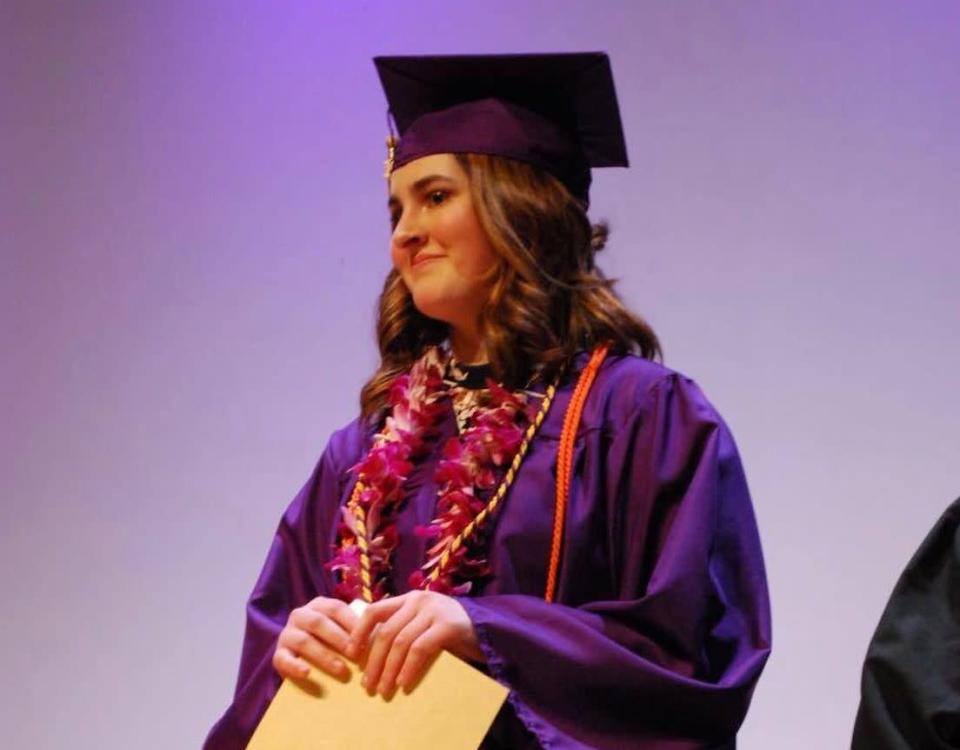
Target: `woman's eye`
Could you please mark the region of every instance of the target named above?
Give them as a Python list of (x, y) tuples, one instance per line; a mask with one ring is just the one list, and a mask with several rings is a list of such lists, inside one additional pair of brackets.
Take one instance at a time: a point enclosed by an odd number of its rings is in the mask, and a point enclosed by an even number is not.
[(447, 196), (447, 191), (437, 190), (431, 192), (428, 197), (429, 202), (433, 205), (438, 205), (442, 203), (446, 200)]

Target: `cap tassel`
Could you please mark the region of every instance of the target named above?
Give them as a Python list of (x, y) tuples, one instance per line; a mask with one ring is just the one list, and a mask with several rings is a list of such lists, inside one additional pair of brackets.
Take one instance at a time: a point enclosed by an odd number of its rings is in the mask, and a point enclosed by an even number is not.
[(384, 163), (384, 177), (389, 178), (393, 171), (397, 140), (396, 136), (391, 133), (386, 138), (387, 154), (387, 158)]

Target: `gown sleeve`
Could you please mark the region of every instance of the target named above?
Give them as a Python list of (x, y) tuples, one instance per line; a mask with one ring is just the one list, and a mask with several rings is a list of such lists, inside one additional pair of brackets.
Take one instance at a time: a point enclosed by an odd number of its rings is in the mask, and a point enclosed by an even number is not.
[(861, 701), (855, 723), (852, 744), (853, 750), (909, 750), (916, 747), (934, 750), (960, 748), (960, 502), (960, 498), (947, 509), (911, 559), (896, 585), (868, 648), (862, 674)]
[[(759, 537), (740, 460), (728, 429), (693, 382), (673, 373), (638, 391), (627, 416), (618, 416), (609, 441), (579, 462), (570, 502), (605, 505), (605, 527), (597, 533), (596, 545), (607, 545), (611, 580), (598, 583), (598, 599), (571, 603), (547, 603), (536, 595), (504, 594), (460, 599), (472, 621), (492, 675), (511, 690), (509, 699), (520, 720), (544, 748), (642, 748), (646, 750), (731, 748), (771, 646), (769, 604)], [(561, 580), (578, 572), (561, 569)]]
[(356, 441), (358, 425), (354, 424), (334, 434), (305, 486), (295, 497), (282, 517), (262, 570), (246, 606), (246, 625), (238, 677), (233, 700), (221, 718), (210, 731), (203, 745), (203, 750), (243, 750), (282, 681), (271, 664), (277, 638), (291, 611), (318, 596), (333, 596), (318, 561), (326, 558), (325, 546), (330, 542), (325, 530), (335, 528), (337, 510), (351, 461), (351, 443)]

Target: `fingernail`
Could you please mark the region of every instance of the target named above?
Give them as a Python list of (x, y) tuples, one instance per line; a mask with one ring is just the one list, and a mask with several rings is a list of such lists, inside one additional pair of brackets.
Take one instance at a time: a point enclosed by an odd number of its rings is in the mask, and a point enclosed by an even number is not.
[(346, 668), (344, 662), (336, 658), (332, 663), (333, 667), (336, 671), (341, 672)]

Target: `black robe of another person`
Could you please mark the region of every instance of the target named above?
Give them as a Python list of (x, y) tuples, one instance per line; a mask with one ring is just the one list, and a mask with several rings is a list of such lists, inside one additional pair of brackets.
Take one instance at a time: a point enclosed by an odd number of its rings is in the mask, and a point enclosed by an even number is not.
[(959, 499), (948, 507), (908, 564), (893, 592), (868, 649), (862, 677), (861, 702), (854, 727), (852, 750), (936, 750), (960, 747), (960, 503)]

